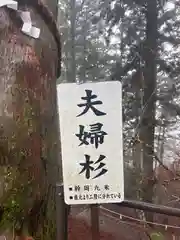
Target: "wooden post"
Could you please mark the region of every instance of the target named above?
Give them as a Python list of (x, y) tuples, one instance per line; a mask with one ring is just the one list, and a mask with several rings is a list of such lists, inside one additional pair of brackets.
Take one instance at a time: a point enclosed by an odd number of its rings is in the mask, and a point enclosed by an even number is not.
[(90, 204), (91, 216), (91, 226), (92, 236), (92, 240), (100, 240), (100, 236), (99, 223), (99, 208), (98, 204), (92, 204), (91, 206)]
[(68, 214), (67, 207), (64, 201), (63, 185), (61, 184), (56, 184), (56, 215), (57, 233), (57, 237), (56, 235), (57, 240), (67, 240), (68, 238)]

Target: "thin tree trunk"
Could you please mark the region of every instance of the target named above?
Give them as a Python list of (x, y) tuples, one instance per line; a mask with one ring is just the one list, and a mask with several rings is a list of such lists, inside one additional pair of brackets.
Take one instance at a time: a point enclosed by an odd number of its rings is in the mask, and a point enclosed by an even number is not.
[[(156, 65), (157, 43), (157, 0), (147, 1), (147, 8), (146, 19), (147, 23), (146, 28), (146, 43), (144, 49), (144, 59), (145, 63), (144, 72), (144, 95), (143, 102), (144, 108), (144, 113), (142, 118), (141, 131), (140, 137), (143, 143), (143, 167), (145, 178), (144, 188), (143, 195), (143, 200), (147, 202), (152, 202), (153, 196), (153, 186), (154, 188), (153, 179), (153, 161), (154, 141), (155, 119), (155, 106), (156, 72)], [(147, 214), (148, 220), (153, 220), (153, 214)]]
[[(56, 83), (58, 63), (58, 52), (56, 43), (53, 34), (42, 19), (44, 14), (41, 15), (37, 8), (32, 5), (26, 8), (31, 11), (32, 15), (33, 24), (41, 29), (41, 34), (38, 40), (25, 36), (20, 30), (22, 26), (15, 11), (4, 8), (0, 8), (0, 19), (1, 23), (0, 36), (1, 39), (0, 48), (1, 57), (0, 62), (0, 73), (1, 77), (0, 88), (0, 106), (1, 110), (0, 123), (2, 127), (0, 144), (1, 152), (1, 167), (4, 172), (4, 181), (8, 183), (8, 187), (0, 201), (1, 205), (6, 205), (8, 210), (12, 215), (14, 220), (10, 219), (6, 228), (12, 229), (10, 223), (15, 226), (16, 233), (21, 237), (26, 230), (36, 239), (42, 239), (51, 240), (56, 238), (55, 193), (55, 184), (61, 177), (59, 154), (60, 156), (60, 150), (58, 128), (58, 120), (56, 96)], [(48, 1), (48, 9), (53, 12), (55, 20), (57, 12), (57, 0)], [(19, 206), (18, 211), (13, 212), (11, 202), (13, 201)], [(4, 215), (5, 220), (8, 220), (8, 215)]]

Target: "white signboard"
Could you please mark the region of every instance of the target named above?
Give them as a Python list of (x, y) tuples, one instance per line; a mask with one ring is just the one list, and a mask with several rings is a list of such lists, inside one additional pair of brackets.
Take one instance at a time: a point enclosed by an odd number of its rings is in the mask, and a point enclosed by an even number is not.
[(124, 185), (123, 162), (122, 117), (122, 91), (120, 82), (100, 82), (98, 83), (89, 83), (79, 84), (73, 83), (59, 84), (57, 88), (61, 138), (63, 175), (65, 202), (68, 204), (94, 204), (99, 203), (122, 202), (124, 198)]

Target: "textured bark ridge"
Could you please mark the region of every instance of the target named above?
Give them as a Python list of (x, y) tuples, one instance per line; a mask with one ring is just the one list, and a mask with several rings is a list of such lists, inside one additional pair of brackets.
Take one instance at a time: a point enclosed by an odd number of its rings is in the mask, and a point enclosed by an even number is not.
[[(60, 55), (59, 35), (55, 26), (55, 21), (47, 26), (46, 22), (51, 14), (45, 17), (46, 13), (41, 14), (41, 9), (43, 5), (29, 4), (37, 1), (18, 1), (22, 9), (26, 9), (31, 12), (34, 25), (41, 29), (41, 35), (39, 39), (35, 39), (28, 37), (21, 32), (21, 22), (16, 12), (5, 8), (0, 8), (0, 77), (0, 167), (0, 204), (3, 210), (1, 216), (0, 228), (13, 228), (20, 236), (24, 230), (27, 230), (38, 239), (55, 239), (54, 235), (55, 229), (54, 208), (54, 187), (59, 175), (59, 163), (58, 158), (59, 152), (58, 122), (56, 100), (56, 79), (60, 72), (60, 64), (57, 60)], [(52, 1), (52, 7), (56, 6), (56, 2)], [(49, 212), (46, 211), (48, 206)]]

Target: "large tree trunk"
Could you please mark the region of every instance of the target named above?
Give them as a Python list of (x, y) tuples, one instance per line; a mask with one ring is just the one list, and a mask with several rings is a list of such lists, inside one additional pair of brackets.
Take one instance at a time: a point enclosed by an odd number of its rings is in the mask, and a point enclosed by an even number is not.
[[(41, 29), (41, 34), (39, 39), (35, 39), (25, 36), (20, 30), (22, 26), (15, 11), (4, 8), (0, 8), (0, 51), (1, 55), (0, 64), (0, 73), (1, 77), (0, 86), (0, 111), (1, 136), (0, 141), (1, 179), (3, 188), (0, 192), (3, 192), (1, 196), (0, 203), (5, 209), (2, 223), (7, 223), (3, 226), (11, 231), (13, 226), (19, 235), (23, 235), (23, 231), (28, 230), (29, 234), (38, 239), (54, 240), (56, 231), (55, 224), (55, 185), (61, 176), (59, 156), (60, 156), (58, 125), (58, 118), (56, 96), (56, 84), (58, 61), (58, 52), (56, 43), (52, 33), (43, 20), (36, 7), (30, 6), (26, 6), (32, 15), (33, 24)], [(47, 2), (49, 10), (53, 12), (55, 20), (57, 12), (57, 0), (52, 0)]]
[(70, 31), (70, 35), (71, 41), (70, 45), (71, 49), (71, 68), (69, 72), (70, 72), (70, 76), (68, 80), (68, 82), (76, 82), (76, 46), (75, 41), (76, 25), (76, 11), (77, 13), (76, 4), (76, 0), (70, 0)]
[[(153, 186), (154, 188), (153, 179), (153, 163), (154, 141), (155, 119), (155, 104), (156, 82), (156, 65), (157, 43), (157, 0), (147, 1), (146, 22), (147, 20), (146, 31), (146, 40), (144, 50), (144, 60), (145, 64), (144, 71), (144, 92), (143, 103), (144, 109), (142, 119), (140, 139), (142, 140), (143, 144), (143, 163), (144, 177), (143, 200), (147, 202), (152, 202), (153, 196)], [(152, 214), (148, 214), (147, 217), (149, 220), (153, 220)]]

